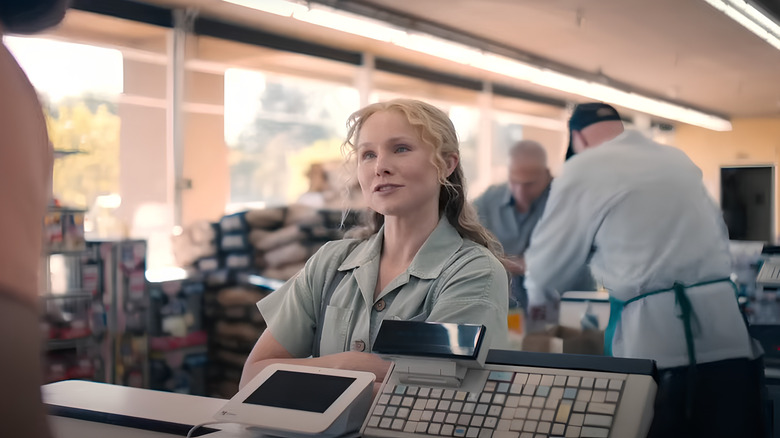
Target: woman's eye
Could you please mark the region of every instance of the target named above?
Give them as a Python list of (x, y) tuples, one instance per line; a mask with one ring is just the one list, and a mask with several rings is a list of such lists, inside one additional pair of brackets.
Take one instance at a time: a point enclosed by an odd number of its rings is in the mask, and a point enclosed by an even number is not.
[(399, 145), (397, 146), (396, 147), (396, 152), (404, 152), (412, 150), (407, 146), (405, 145)]
[(364, 152), (361, 156), (361, 159), (364, 160), (370, 159), (375, 157), (375, 155), (373, 152), (367, 151), (368, 152)]

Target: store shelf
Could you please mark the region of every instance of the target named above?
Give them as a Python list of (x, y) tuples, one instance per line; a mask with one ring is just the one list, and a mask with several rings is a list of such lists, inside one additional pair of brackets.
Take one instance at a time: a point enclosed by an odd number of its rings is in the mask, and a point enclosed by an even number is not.
[(47, 351), (53, 351), (60, 350), (73, 349), (88, 345), (91, 341), (91, 336), (85, 336), (85, 337), (69, 339), (47, 339), (45, 347)]
[(91, 298), (92, 294), (88, 292), (81, 290), (75, 291), (70, 291), (63, 293), (48, 293), (39, 295), (42, 299), (47, 300), (70, 299), (87, 298)]
[(149, 341), (150, 349), (153, 351), (158, 351), (162, 352), (192, 347), (202, 346), (206, 346), (207, 342), (207, 333), (204, 331), (198, 331), (189, 334), (183, 337), (165, 336), (151, 337)]

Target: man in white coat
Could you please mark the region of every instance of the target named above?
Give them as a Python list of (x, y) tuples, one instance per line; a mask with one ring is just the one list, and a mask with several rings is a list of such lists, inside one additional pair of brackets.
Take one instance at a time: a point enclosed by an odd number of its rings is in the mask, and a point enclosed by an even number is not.
[(651, 141), (638, 132), (625, 130), (619, 115), (613, 107), (600, 103), (579, 104), (569, 120), (570, 137), (569, 158), (553, 184), (546, 209), (532, 236), (531, 246), (526, 253), (527, 270), (525, 283), (529, 299), (529, 318), (544, 319), (547, 308), (554, 308), (562, 292), (569, 291), (578, 268), (588, 264), (596, 281), (610, 293), (611, 315), (605, 338), (605, 353), (615, 356), (656, 360), (660, 373), (656, 409), (650, 437), (713, 437), (762, 436), (762, 406), (763, 370), (759, 347), (755, 348), (738, 307), (734, 288), (729, 278), (731, 271), (727, 229), (720, 212), (703, 185), (701, 172), (681, 150)]

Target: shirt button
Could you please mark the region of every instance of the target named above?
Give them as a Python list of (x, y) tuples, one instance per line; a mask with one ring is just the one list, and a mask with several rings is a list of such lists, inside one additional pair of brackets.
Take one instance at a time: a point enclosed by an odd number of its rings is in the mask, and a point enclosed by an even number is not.
[(363, 352), (365, 349), (365, 342), (361, 340), (356, 340), (358, 341), (354, 341), (352, 346), (352, 350)]
[(384, 300), (382, 299), (381, 299), (375, 303), (374, 306), (374, 310), (378, 312), (379, 312), (383, 311), (386, 307), (386, 304)]

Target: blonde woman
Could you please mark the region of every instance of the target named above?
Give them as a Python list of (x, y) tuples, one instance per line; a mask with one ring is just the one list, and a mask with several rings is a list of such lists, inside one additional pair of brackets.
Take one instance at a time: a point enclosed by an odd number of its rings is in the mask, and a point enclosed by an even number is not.
[(445, 112), (422, 101), (399, 99), (370, 105), (351, 115), (348, 121), (349, 133), (343, 146), (350, 162), (356, 165), (357, 178), (369, 212), (367, 224), (349, 239), (329, 242), (309, 260), (303, 270), (279, 289), (257, 304), (268, 326), (247, 358), (242, 377), (242, 387), (264, 367), (275, 362), (299, 363), (317, 366), (369, 371), (377, 375), (377, 386), (383, 379), (390, 364), (370, 352), (382, 319), (484, 324), (495, 348), (504, 342), (507, 331), (508, 275), (498, 258), (502, 257), (500, 244), (479, 224), (476, 214), (465, 198), (465, 182), (461, 165), (456, 130)]

